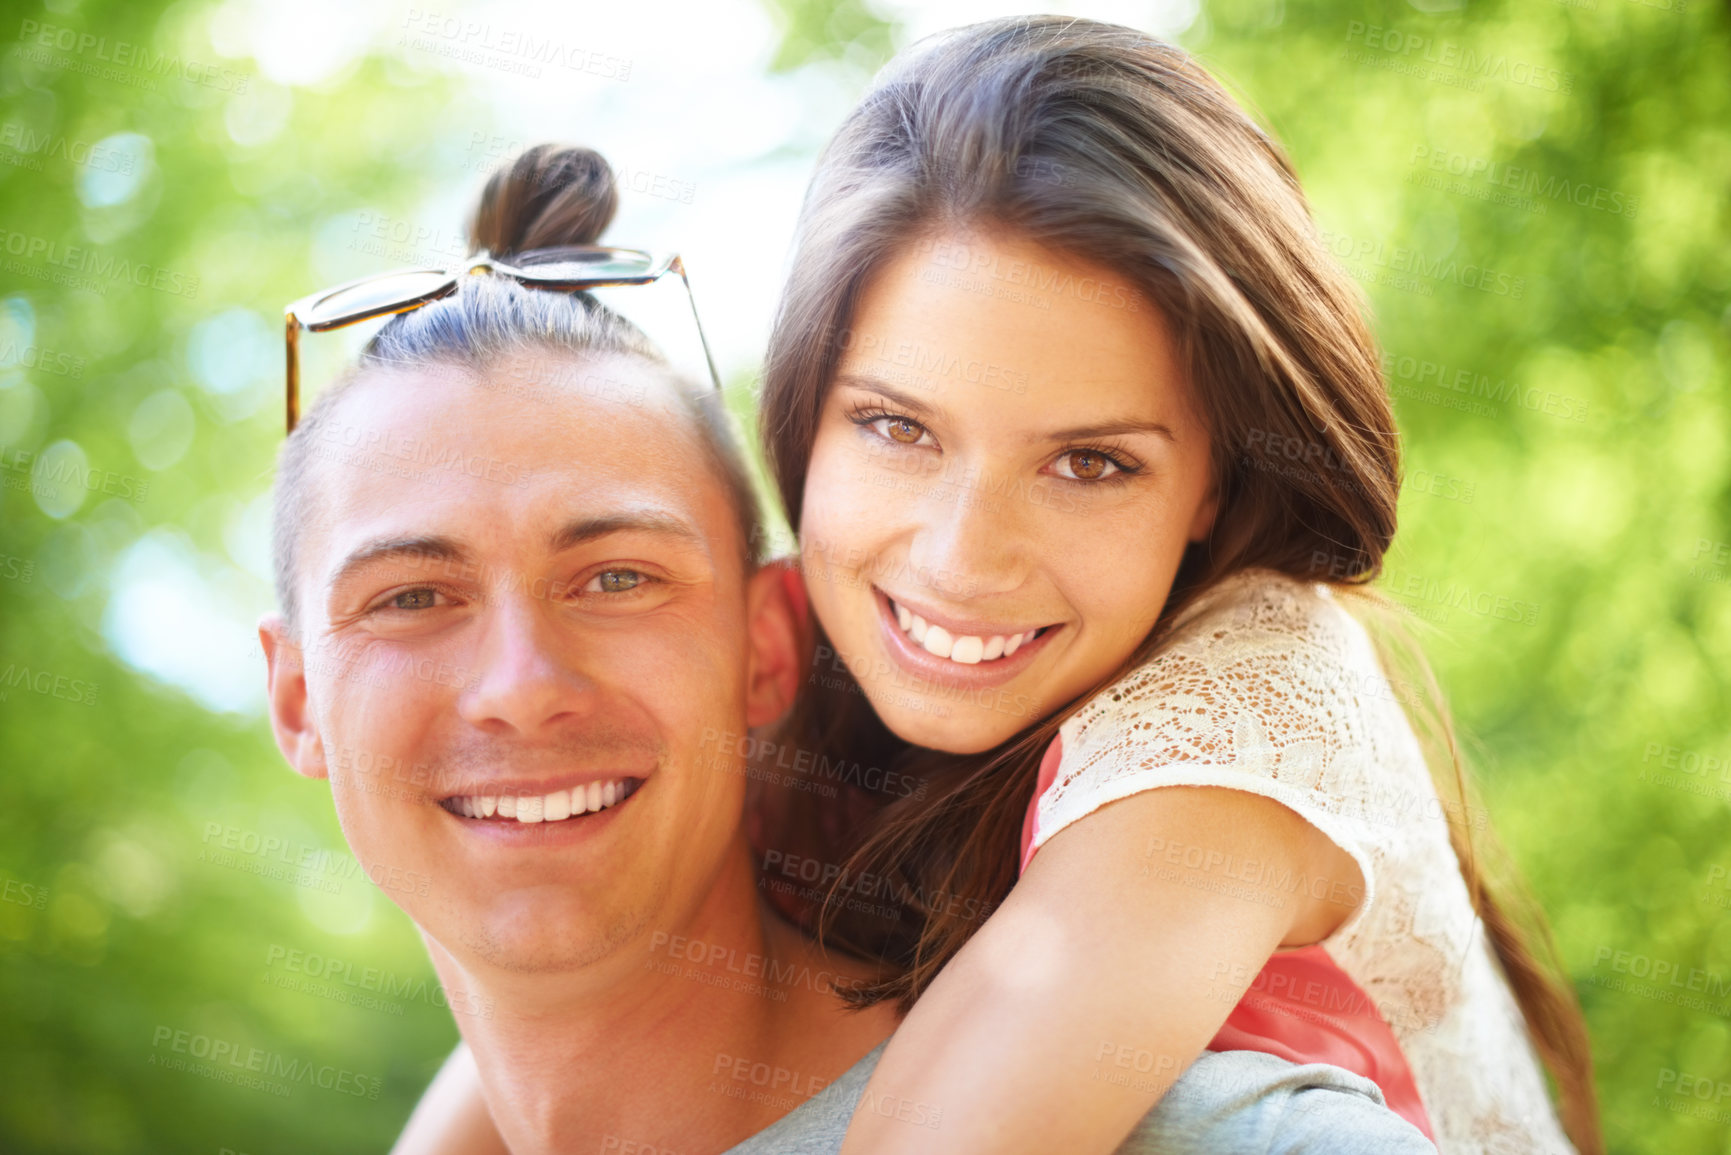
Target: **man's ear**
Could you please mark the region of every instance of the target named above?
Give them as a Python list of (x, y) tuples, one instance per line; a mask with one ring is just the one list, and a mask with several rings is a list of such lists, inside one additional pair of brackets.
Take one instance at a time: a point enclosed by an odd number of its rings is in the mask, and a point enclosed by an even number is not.
[(803, 606), (797, 606), (787, 583), (801, 581), (798, 572), (777, 561), (760, 567), (748, 581), (748, 633), (749, 655), (747, 697), (747, 725), (754, 727), (771, 723), (783, 716), (792, 705), (799, 690), (806, 646)]
[(267, 665), (267, 688), (273, 732), (279, 749), (294, 770), (310, 778), (328, 778), (328, 772), (321, 740), (310, 712), (302, 651), (290, 635), (281, 616), (273, 613), (261, 618), (258, 626), (259, 638)]

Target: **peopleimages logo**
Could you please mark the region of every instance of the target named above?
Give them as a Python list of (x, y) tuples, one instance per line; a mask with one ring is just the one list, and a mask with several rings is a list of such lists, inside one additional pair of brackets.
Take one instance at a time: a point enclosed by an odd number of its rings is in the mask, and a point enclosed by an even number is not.
[(48, 898), (48, 890), (43, 886), (4, 876), (0, 881), (0, 901), (37, 910), (46, 910)]
[[(104, 64), (158, 78), (177, 78), (193, 84), (237, 94), (246, 93), (251, 76), (225, 67), (182, 58), (178, 53), (153, 52), (149, 47), (125, 41), (115, 40), (71, 28), (25, 19), (21, 23), (20, 43), (27, 48), (54, 50), (81, 57), (86, 56)], [(123, 79), (119, 75), (108, 79)]]
[[(1348, 57), (1360, 63), (1404, 65), (1420, 78), (1456, 83), (1476, 91), (1484, 80), (1495, 80), (1552, 92), (1571, 93), (1574, 88), (1574, 77), (1570, 73), (1453, 41), (1354, 20), (1348, 24), (1346, 36)], [(1364, 45), (1364, 49), (1352, 49), (1354, 42)], [(1440, 75), (1435, 69), (1447, 70)]]
[(382, 1089), (382, 1078), (360, 1074), (331, 1064), (317, 1064), (260, 1048), (159, 1024), (154, 1031), (150, 1065), (252, 1087), (285, 1097), (295, 1083), (359, 1098), (378, 1100)]
[(266, 952), (266, 981), (275, 986), (397, 1015), (403, 1013), (400, 1000), (420, 1003), (462, 1014), (492, 1019), (496, 1003), (491, 998), (460, 990), (448, 991), (439, 982), (412, 975), (401, 975), (393, 971), (272, 943)]
[(129, 174), (135, 170), (137, 157), (131, 152), (47, 132), (40, 132), (25, 124), (9, 121), (0, 126), (0, 144), (37, 163), (31, 166), (39, 170), (42, 159), (57, 160), (96, 171)]
[(534, 27), (519, 28), (466, 19), (458, 15), (411, 7), (403, 21), (400, 45), (470, 63), (537, 78), (542, 75), (541, 65), (622, 82), (629, 81), (634, 61), (541, 35)]
[(81, 488), (92, 494), (98, 493), (138, 503), (144, 500), (150, 490), (148, 481), (108, 470), (81, 464), (75, 456), (57, 455), (52, 451), (42, 452), (0, 446), (0, 474), (13, 475), (7, 477), (8, 485), (28, 479), (30, 487)]
[[(1430, 400), (1422, 394), (1430, 393), (1448, 399), (1451, 408), (1463, 408), (1487, 401), (1506, 408), (1517, 407), (1565, 421), (1586, 422), (1590, 411), (1583, 400), (1551, 390), (1526, 385), (1436, 360), (1385, 352), (1382, 359), (1383, 373), (1394, 393), (1405, 396), (1414, 391), (1420, 400)], [(1410, 383), (1411, 390), (1403, 392), (1401, 382)], [(1492, 415), (1495, 411), (1486, 408), (1484, 415)]]
[(98, 687), (95, 683), (8, 660), (0, 670), (0, 702), (6, 701), (11, 690), (20, 689), (40, 695), (76, 704), (92, 705), (96, 703)]
[[(1635, 219), (1640, 202), (1635, 196), (1582, 181), (1576, 181), (1501, 161), (1459, 153), (1426, 145), (1416, 145), (1409, 162), (1414, 168), (1447, 175), (1533, 199), (1534, 207), (1543, 212), (1545, 207), (1540, 198)], [(1445, 191), (1458, 191), (1451, 186), (1437, 185)]]
[(14, 340), (0, 347), (0, 367), (17, 366), (34, 371), (60, 376), (82, 376), (86, 364), (85, 359), (68, 352), (58, 351), (33, 344), (21, 346)]
[[(1391, 246), (1370, 238), (1360, 238), (1324, 229), (1318, 234), (1328, 252), (1347, 266), (1349, 272), (1367, 271), (1374, 284), (1376, 271), (1449, 284), (1515, 300), (1523, 299), (1527, 282), (1525, 277), (1498, 270), (1477, 262), (1457, 260), (1452, 256), (1438, 256), (1402, 246)], [(1395, 279), (1390, 282), (1395, 288), (1412, 289), (1423, 282), (1407, 283), (1407, 279)]]
[[(0, 229), (0, 251), (26, 262), (38, 262), (49, 267), (93, 278), (97, 284), (103, 281), (123, 282), (189, 298), (196, 298), (201, 283), (198, 276), (130, 260), (86, 247), (69, 245), (24, 233)], [(31, 273), (28, 269), (10, 262), (7, 271)]]

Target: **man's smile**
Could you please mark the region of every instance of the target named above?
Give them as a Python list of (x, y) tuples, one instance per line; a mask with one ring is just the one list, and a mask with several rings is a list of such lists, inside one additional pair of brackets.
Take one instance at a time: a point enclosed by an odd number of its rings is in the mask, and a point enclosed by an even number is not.
[(524, 792), (502, 787), (491, 792), (455, 795), (440, 800), (440, 805), (451, 813), (467, 819), (525, 824), (566, 821), (612, 808), (622, 803), (645, 783), (644, 777), (622, 776), (595, 780), (545, 792)]

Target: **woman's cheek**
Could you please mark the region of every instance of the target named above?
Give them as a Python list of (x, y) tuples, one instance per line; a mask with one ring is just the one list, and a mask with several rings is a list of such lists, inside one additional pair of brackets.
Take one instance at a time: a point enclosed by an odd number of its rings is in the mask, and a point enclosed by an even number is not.
[(836, 455), (828, 450), (821, 438), (813, 451), (805, 482), (798, 538), (802, 567), (812, 611), (827, 632), (835, 629), (835, 590), (847, 577), (839, 570), (846, 557), (846, 547), (835, 542), (833, 531), (846, 525), (836, 506), (846, 495), (836, 483)]
[(805, 552), (831, 568), (856, 569), (864, 559), (863, 544), (875, 510), (880, 516), (888, 490), (873, 484), (876, 479), (868, 456), (841, 443), (840, 437), (820, 437), (814, 448), (804, 491), (801, 537)]
[(1104, 673), (1132, 651), (1149, 632), (1163, 607), (1183, 552), (1185, 535), (1170, 520), (1146, 517), (1127, 522), (1121, 517), (1102, 518), (1088, 526), (1083, 519), (1068, 520), (1062, 533), (1045, 542), (1041, 556), (1052, 560), (1048, 573), (1082, 623), (1099, 673)]

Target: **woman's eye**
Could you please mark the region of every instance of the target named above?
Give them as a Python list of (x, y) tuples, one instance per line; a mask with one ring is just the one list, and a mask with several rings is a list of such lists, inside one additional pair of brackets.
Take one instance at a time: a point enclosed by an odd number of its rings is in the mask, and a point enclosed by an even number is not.
[(1120, 466), (1105, 454), (1090, 450), (1074, 450), (1061, 455), (1057, 462), (1061, 476), (1076, 480), (1089, 481), (1099, 480), (1121, 470)]
[(585, 586), (583, 592), (608, 593), (624, 593), (636, 589), (647, 580), (645, 575), (636, 571), (622, 569), (603, 571), (591, 579)]
[(871, 422), (872, 427), (882, 436), (899, 444), (916, 445), (929, 436), (923, 427), (910, 419), (899, 417), (880, 417)]
[(429, 588), (418, 588), (403, 591), (392, 597), (389, 604), (391, 608), (406, 610), (420, 610), (434, 608), (438, 597), (437, 591)]

